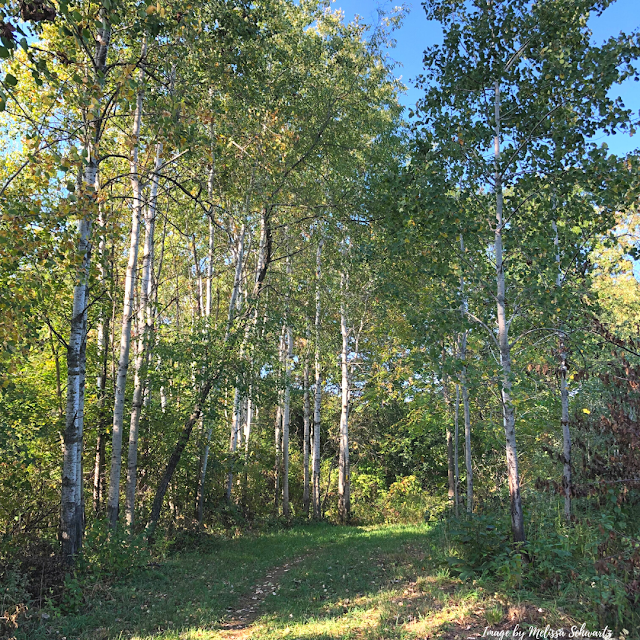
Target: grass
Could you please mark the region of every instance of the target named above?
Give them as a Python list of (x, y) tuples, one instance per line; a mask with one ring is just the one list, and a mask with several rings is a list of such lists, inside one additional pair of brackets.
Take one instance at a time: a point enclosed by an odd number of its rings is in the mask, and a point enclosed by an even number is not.
[[(490, 581), (464, 583), (451, 577), (444, 563), (442, 541), (436, 528), (425, 526), (340, 527), (321, 524), (296, 527), (268, 534), (213, 541), (204, 551), (181, 552), (158, 566), (141, 570), (131, 577), (112, 584), (99, 581), (84, 587), (84, 602), (76, 614), (54, 615), (16, 636), (17, 640), (125, 640), (220, 640), (230, 638), (321, 640), (404, 640), (481, 637), (485, 627), (510, 630), (517, 623), (526, 629), (526, 623), (567, 627), (576, 622), (560, 610), (554, 601), (546, 601), (527, 593), (502, 591)], [(249, 627), (231, 631), (223, 629), (224, 620), (234, 614), (240, 600), (250, 598), (258, 585), (269, 585), (268, 571), (298, 558), (267, 590)]]

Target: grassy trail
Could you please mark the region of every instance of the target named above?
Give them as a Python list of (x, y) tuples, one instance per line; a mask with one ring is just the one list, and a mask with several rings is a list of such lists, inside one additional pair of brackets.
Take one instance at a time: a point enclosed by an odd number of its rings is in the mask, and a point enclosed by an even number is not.
[(215, 541), (206, 551), (182, 552), (156, 567), (149, 568), (115, 584), (97, 583), (86, 590), (80, 613), (51, 618), (29, 634), (28, 640), (113, 640), (117, 639), (152, 640), (273, 640), (283, 638), (290, 640), (388, 640), (480, 638), (488, 625), (495, 630), (512, 629), (517, 622), (526, 629), (526, 623), (567, 627), (573, 622), (557, 610), (552, 603), (536, 600), (534, 605), (523, 592), (496, 593), (486, 581), (482, 586), (453, 579), (442, 565), (441, 542), (428, 526), (341, 527), (313, 525), (252, 537)]

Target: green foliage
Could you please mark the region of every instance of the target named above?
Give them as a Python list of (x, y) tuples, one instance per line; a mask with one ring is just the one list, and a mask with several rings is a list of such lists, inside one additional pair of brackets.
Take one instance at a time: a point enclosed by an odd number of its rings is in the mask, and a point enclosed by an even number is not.
[(121, 527), (114, 531), (110, 529), (106, 520), (96, 520), (87, 528), (81, 558), (79, 564), (79, 569), (83, 575), (91, 576), (96, 579), (107, 577), (123, 577), (136, 572), (150, 562), (152, 555), (143, 533), (133, 535)]
[(28, 589), (28, 577), (20, 571), (19, 567), (9, 564), (2, 564), (0, 570), (0, 638), (11, 637), (15, 631), (23, 621), (32, 604), (32, 597)]
[(509, 533), (504, 523), (489, 516), (472, 514), (471, 516), (451, 520), (450, 536), (456, 553), (447, 559), (449, 566), (458, 573), (462, 580), (478, 575), (494, 573), (506, 565), (508, 571), (510, 567), (511, 552), (509, 545)]

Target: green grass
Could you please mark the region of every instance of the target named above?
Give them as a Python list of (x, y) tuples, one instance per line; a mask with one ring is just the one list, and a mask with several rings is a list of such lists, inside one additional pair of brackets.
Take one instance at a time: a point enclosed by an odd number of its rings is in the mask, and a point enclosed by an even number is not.
[[(132, 638), (136, 640), (214, 640), (232, 637), (271, 640), (278, 638), (317, 640), (360, 639), (365, 640), (435, 638), (467, 637), (476, 629), (481, 634), (488, 621), (511, 628), (516, 620), (525, 620), (566, 627), (569, 619), (557, 609), (556, 603), (543, 601), (532, 594), (500, 591), (493, 583), (463, 583), (451, 577), (444, 563), (443, 542), (437, 529), (424, 526), (341, 527), (319, 524), (231, 540), (213, 539), (204, 551), (181, 552), (157, 567), (145, 569), (126, 579), (110, 584), (99, 582), (84, 584), (84, 602), (76, 614), (55, 615), (16, 634), (17, 640), (104, 640)], [(264, 582), (270, 569), (301, 557), (301, 561), (282, 574), (276, 596), (268, 595), (260, 606), (258, 616), (243, 634), (234, 636), (220, 629), (229, 609), (235, 609), (239, 598), (259, 581)]]

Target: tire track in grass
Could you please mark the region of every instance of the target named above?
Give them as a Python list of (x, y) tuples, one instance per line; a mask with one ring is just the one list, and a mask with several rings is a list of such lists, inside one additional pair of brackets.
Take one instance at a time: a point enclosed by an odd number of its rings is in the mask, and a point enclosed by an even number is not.
[(238, 598), (236, 605), (233, 609), (227, 609), (230, 617), (221, 624), (220, 637), (226, 640), (243, 640), (249, 637), (251, 633), (250, 628), (260, 615), (259, 608), (269, 596), (277, 596), (279, 586), (279, 580), (292, 568), (307, 558), (309, 554), (298, 557), (287, 563), (273, 568), (266, 573), (264, 579), (253, 585), (250, 590)]

